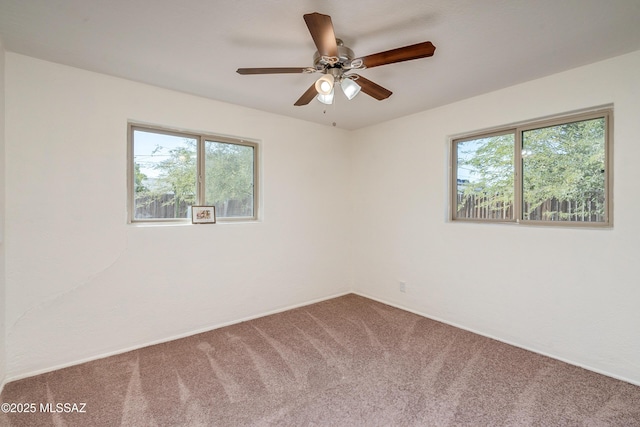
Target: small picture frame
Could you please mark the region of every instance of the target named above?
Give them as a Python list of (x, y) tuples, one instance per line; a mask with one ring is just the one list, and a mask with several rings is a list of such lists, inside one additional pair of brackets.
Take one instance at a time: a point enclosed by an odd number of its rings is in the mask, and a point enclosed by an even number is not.
[(192, 206), (192, 224), (215, 224), (216, 222), (215, 206)]

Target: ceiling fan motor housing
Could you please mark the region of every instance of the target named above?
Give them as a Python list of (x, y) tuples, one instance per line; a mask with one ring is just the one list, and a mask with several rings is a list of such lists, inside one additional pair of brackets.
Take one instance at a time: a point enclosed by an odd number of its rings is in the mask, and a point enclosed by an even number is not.
[(320, 53), (316, 51), (313, 59), (314, 67), (319, 71), (326, 70), (332, 68), (343, 68), (344, 64), (349, 64), (354, 57), (354, 53), (349, 47), (345, 46), (341, 39), (336, 39), (337, 44), (338, 58), (333, 58), (327, 57), (320, 55)]

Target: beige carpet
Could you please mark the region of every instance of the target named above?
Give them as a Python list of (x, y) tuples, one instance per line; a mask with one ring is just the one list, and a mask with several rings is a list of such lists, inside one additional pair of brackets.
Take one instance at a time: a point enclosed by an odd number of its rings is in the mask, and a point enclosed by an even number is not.
[(36, 403), (35, 413), (0, 413), (0, 425), (21, 426), (353, 426), (640, 426), (640, 387), (594, 373), (354, 295), (346, 296), (247, 322), (7, 384), (0, 400), (5, 403)]

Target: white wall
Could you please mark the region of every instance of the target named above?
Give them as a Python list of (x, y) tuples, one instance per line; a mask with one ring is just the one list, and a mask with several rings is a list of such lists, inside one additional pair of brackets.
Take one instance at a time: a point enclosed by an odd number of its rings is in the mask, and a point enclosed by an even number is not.
[[(640, 216), (638, 160), (640, 156), (640, 52), (562, 73), (358, 131), (352, 137), (352, 179), (355, 213), (354, 289), (360, 293), (521, 346), (640, 384)], [(452, 223), (447, 220), (449, 136), (599, 105), (614, 103), (614, 228), (605, 230)], [(407, 294), (398, 291), (398, 280), (407, 281)]]
[(6, 368), (5, 324), (6, 301), (5, 296), (5, 196), (5, 113), (4, 115), (5, 97), (5, 53), (2, 39), (0, 37), (0, 392), (4, 383)]
[[(6, 57), (6, 175), (7, 309), (7, 375), (14, 378), (161, 340), (345, 292), (349, 290), (349, 224), (340, 213), (349, 205), (347, 137), (344, 131), (191, 96), (8, 53)], [(256, 223), (172, 226), (135, 226), (126, 224), (127, 121), (131, 119), (165, 126), (260, 139), (263, 200), (262, 222)]]

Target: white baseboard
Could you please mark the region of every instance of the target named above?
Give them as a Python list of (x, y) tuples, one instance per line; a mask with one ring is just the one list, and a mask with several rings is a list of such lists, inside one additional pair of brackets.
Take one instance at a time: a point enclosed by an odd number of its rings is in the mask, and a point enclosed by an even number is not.
[(498, 337), (435, 316), (375, 297), (359, 291), (348, 291), (277, 309), (235, 320), (205, 327), (122, 349), (93, 356), (67, 363), (6, 378), (0, 384), (0, 394), (6, 384), (10, 382), (81, 364), (140, 349), (146, 347), (171, 341), (232, 325), (302, 307), (346, 295), (351, 293), (436, 321), (482, 336), (516, 347), (603, 375), (635, 385), (640, 387), (640, 382), (568, 359)]
[(350, 291), (340, 293), (315, 299), (305, 302), (268, 311), (258, 314), (219, 324), (207, 326), (193, 330), (140, 344), (121, 349), (92, 356), (66, 363), (5, 378), (0, 387), (0, 393), (5, 384), (15, 381), (74, 366), (81, 364), (132, 351), (158, 344), (164, 343), (217, 329), (251, 320), (294, 309), (343, 296), (353, 292)]
[(352, 291), (352, 293), (408, 312), (464, 330), (488, 338), (519, 348), (544, 356), (578, 367), (609, 377), (635, 385), (640, 387), (640, 382), (635, 380), (623, 377), (619, 375), (589, 366), (569, 359), (520, 344), (473, 329), (463, 325), (433, 316), (427, 314), (401, 305), (380, 299), (359, 291)]

